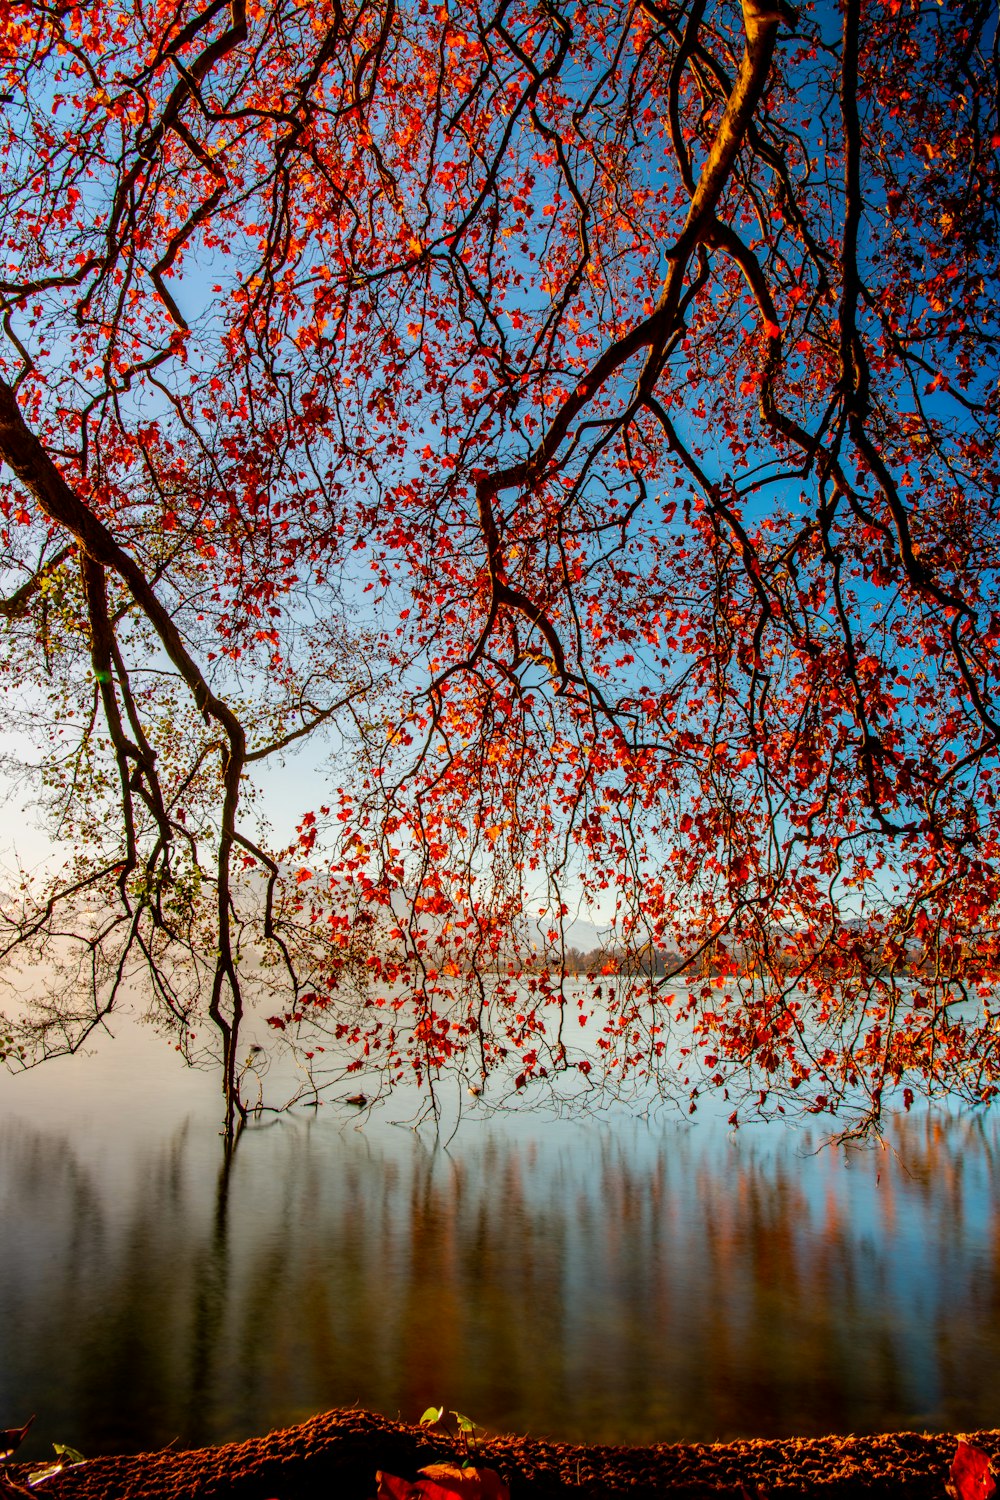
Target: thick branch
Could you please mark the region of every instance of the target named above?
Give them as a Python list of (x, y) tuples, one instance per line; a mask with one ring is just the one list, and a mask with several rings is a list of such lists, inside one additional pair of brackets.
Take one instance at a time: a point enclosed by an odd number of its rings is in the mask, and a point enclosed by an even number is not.
[(503, 557), (501, 536), (493, 501), (501, 491), (530, 486), (545, 474), (575, 417), (602, 387), (639, 349), (650, 349), (639, 383), (639, 393), (651, 393), (663, 367), (672, 337), (677, 331), (684, 284), (691, 257), (715, 224), (715, 211), (765, 86), (781, 21), (790, 14), (782, 4), (768, 5), (759, 0), (743, 0), (746, 41), (741, 67), (693, 196), (683, 230), (670, 254), (671, 265), (654, 313), (606, 350), (561, 406), (537, 448), (528, 459), (480, 479), (477, 485), (479, 519), (486, 544), (493, 602), (492, 621), (500, 604), (518, 610), (530, 623), (541, 630), (551, 648), (556, 632), (542, 609), (508, 584)]
[[(187, 649), (176, 624), (133, 559), (118, 543), (107, 526), (87, 507), (64, 478), (38, 438), (28, 429), (10, 386), (0, 380), (0, 455), (32, 494), (46, 516), (71, 534), (91, 560), (117, 573), (157, 633), (165, 651), (189, 689), (203, 715), (221, 724), (228, 742), (223, 765), (224, 792), (218, 855), (218, 931), (219, 951), (210, 1012), (224, 1039), (224, 1089), (231, 1109), (235, 1102), (235, 1051), (242, 1006), (231, 937), (230, 914), (230, 866), (240, 786), (246, 755), (246, 731), (230, 707), (214, 693)], [(222, 981), (228, 981), (233, 999), (233, 1016), (228, 1023), (221, 1013)]]

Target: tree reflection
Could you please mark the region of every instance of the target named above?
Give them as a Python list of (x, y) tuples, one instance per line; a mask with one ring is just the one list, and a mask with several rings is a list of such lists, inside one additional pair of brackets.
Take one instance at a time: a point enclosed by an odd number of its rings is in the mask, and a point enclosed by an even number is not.
[(454, 1405), (493, 1427), (589, 1441), (638, 1441), (989, 1425), (1000, 1362), (1000, 1241), (996, 1128), (990, 1122), (911, 1116), (895, 1121), (886, 1149), (809, 1152), (807, 1138), (769, 1133), (733, 1141), (710, 1129), (537, 1127), (531, 1139), (470, 1128), (447, 1153), (400, 1132), (361, 1134), (292, 1119), (245, 1132), (238, 1149), (204, 1172), (198, 1130), (184, 1125), (163, 1145), (140, 1144), (117, 1175), (71, 1135), (7, 1121), (0, 1130), (2, 1189), (0, 1304), (8, 1351), (0, 1385), (4, 1411), (39, 1410), (38, 1450), (54, 1437), (95, 1452), (238, 1437), (354, 1401), (413, 1421), (431, 1401)]

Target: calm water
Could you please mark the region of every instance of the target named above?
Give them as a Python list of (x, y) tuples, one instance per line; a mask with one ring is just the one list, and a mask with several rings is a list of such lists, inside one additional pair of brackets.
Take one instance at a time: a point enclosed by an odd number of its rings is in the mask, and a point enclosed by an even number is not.
[(184, 1071), (164, 1046), (141, 1031), (90, 1057), (0, 1083), (0, 1426), (40, 1414), (25, 1456), (45, 1454), (53, 1438), (93, 1453), (238, 1438), (352, 1402), (414, 1421), (431, 1402), (457, 1407), (490, 1427), (580, 1440), (636, 1441), (1000, 1425), (1000, 1141), (992, 1121), (907, 1116), (892, 1132), (892, 1150), (814, 1151), (809, 1134), (765, 1127), (731, 1138), (716, 1124), (571, 1123), (524, 1117), (493, 1125), (469, 1119), (446, 1151), (384, 1121), (358, 1130), (326, 1111), (247, 1130), (227, 1171), (221, 1155), (214, 1081)]

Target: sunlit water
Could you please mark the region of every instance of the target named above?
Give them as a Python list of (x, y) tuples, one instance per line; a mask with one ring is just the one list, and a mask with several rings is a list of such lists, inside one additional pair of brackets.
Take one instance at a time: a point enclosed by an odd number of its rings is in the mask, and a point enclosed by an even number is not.
[(892, 1127), (889, 1150), (820, 1150), (808, 1132), (767, 1126), (731, 1135), (718, 1123), (559, 1122), (528, 1114), (496, 1123), (467, 1118), (447, 1149), (382, 1119), (359, 1129), (332, 1110), (281, 1118), (247, 1130), (227, 1171), (217, 1133), (219, 1102), (212, 1078), (186, 1072), (164, 1045), (140, 1031), (99, 1052), (15, 1080), (0, 1075), (0, 1427), (39, 1413), (25, 1456), (42, 1456), (57, 1439), (91, 1454), (239, 1438), (353, 1402), (414, 1421), (431, 1402), (459, 1408), (489, 1427), (581, 1441), (642, 1441), (920, 1428), (965, 1430), (1000, 1423), (1000, 1231), (997, 1128), (990, 1119), (907, 1116)]

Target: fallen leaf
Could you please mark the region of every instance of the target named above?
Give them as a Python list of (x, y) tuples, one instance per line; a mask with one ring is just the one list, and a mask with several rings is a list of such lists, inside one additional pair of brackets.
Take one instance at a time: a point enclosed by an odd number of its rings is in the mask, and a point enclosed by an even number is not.
[(996, 1490), (996, 1484), (993, 1478), (989, 1458), (982, 1450), (960, 1440), (951, 1465), (951, 1482), (947, 1487), (949, 1493), (957, 1500), (989, 1500)]
[[(424, 1467), (418, 1472), (440, 1489), (441, 1496), (457, 1495), (467, 1500), (510, 1500), (509, 1489), (496, 1471), (486, 1468), (469, 1467), (464, 1469), (452, 1464), (436, 1464)], [(428, 1500), (439, 1500), (438, 1494), (425, 1489)]]
[(376, 1474), (377, 1494), (377, 1500), (407, 1500), (419, 1494), (416, 1483), (378, 1470)]
[(411, 1481), (380, 1471), (376, 1474), (378, 1500), (510, 1500), (509, 1488), (494, 1470), (470, 1467), (463, 1469), (454, 1464), (433, 1464), (421, 1469), (416, 1480)]

